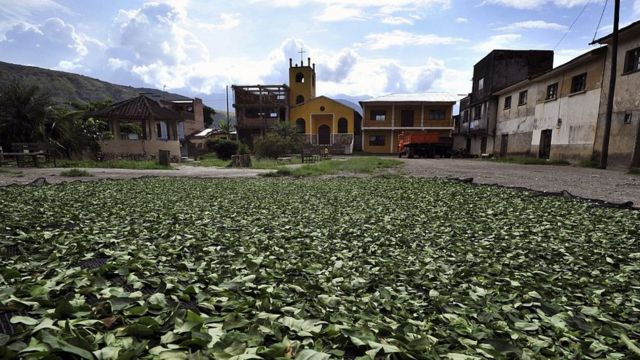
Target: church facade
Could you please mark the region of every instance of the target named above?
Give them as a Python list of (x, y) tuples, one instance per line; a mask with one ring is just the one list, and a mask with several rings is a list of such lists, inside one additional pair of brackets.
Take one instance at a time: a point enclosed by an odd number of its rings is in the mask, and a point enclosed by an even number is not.
[(291, 58), (289, 62), (289, 85), (239, 86), (233, 86), (234, 94), (236, 100), (234, 104), (238, 121), (238, 134), (241, 140), (251, 143), (256, 136), (260, 136), (279, 121), (289, 121), (304, 139), (305, 143), (326, 148), (333, 153), (340, 154), (349, 154), (358, 149), (356, 142), (356, 133), (361, 116), (357, 108), (347, 103), (324, 96), (316, 96), (316, 72), (315, 65), (309, 57), (306, 63), (294, 64)]

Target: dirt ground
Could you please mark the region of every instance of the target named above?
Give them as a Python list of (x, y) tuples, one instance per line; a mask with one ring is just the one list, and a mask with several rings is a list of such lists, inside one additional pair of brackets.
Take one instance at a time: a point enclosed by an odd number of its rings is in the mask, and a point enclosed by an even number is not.
[[(576, 196), (618, 203), (633, 202), (635, 207), (640, 207), (640, 176), (628, 174), (621, 170), (604, 170), (567, 166), (529, 165), (510, 164), (479, 160), (449, 159), (402, 159), (404, 166), (399, 171), (404, 174), (412, 176), (447, 178), (473, 178), (475, 183), (499, 185), (513, 187), (522, 187), (538, 191), (553, 192), (567, 191)], [(139, 170), (117, 169), (85, 169), (94, 176), (85, 178), (63, 177), (58, 174), (67, 169), (51, 168), (0, 168), (0, 186), (15, 184), (27, 184), (38, 178), (45, 177), (50, 184), (69, 181), (89, 181), (105, 179), (124, 179), (151, 176), (217, 178), (255, 177), (270, 170), (212, 168), (185, 166), (180, 166), (175, 170)]]
[(62, 172), (69, 169), (55, 168), (0, 168), (0, 186), (4, 186), (12, 184), (27, 184), (38, 178), (43, 177), (50, 183), (57, 183), (81, 180), (82, 181), (92, 181), (106, 179), (126, 179), (143, 177), (147, 176), (170, 177), (224, 178), (251, 177), (257, 176), (271, 170), (239, 169), (215, 168), (187, 166), (179, 166), (174, 170), (142, 170), (120, 169), (85, 169), (94, 176), (88, 177), (65, 177), (58, 175)]
[(640, 207), (640, 176), (628, 174), (622, 170), (603, 170), (570, 166), (528, 165), (501, 163), (483, 160), (449, 159), (401, 159), (405, 164), (403, 171), (407, 175), (427, 177), (450, 178), (473, 178), (475, 183), (500, 185), (512, 187), (522, 187), (538, 191), (553, 192), (567, 191), (576, 196), (607, 201), (615, 203), (633, 202), (635, 207)]

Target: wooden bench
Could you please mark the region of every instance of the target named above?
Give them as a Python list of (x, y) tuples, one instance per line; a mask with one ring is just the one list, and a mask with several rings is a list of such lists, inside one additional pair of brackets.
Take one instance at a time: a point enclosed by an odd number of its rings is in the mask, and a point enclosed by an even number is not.
[(316, 147), (312, 145), (305, 144), (302, 148), (301, 151), (301, 159), (302, 163), (314, 163), (319, 161), (320, 159), (319, 153), (317, 152), (320, 150)]
[(0, 150), (0, 166), (4, 161), (6, 156), (14, 158), (18, 167), (23, 167), (25, 163), (25, 158), (30, 159), (34, 166), (38, 167), (40, 157), (44, 157), (45, 161), (53, 160), (54, 166), (56, 166), (55, 148), (49, 144), (43, 143), (12, 143), (11, 148), (12, 152), (3, 152), (1, 147)]

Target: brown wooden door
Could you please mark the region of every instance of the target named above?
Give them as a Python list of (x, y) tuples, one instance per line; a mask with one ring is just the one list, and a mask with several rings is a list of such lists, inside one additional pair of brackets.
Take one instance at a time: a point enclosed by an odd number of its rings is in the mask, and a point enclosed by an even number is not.
[(500, 156), (501, 157), (506, 157), (508, 149), (508, 134), (503, 134), (501, 139)]
[(547, 130), (543, 130), (541, 134), (540, 144), (539, 151), (539, 158), (544, 159), (549, 159), (550, 157), (551, 145), (552, 135), (552, 131), (553, 130), (549, 129)]
[(331, 131), (329, 126), (327, 125), (320, 125), (318, 129), (318, 141), (320, 145), (330, 145), (331, 143)]

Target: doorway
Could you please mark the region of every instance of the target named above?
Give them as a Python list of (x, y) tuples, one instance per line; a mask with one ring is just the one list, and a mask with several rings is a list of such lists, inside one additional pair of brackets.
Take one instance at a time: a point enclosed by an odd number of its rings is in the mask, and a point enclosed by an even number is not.
[(487, 137), (482, 137), (481, 140), (481, 155), (486, 154), (487, 144)]
[(401, 110), (401, 127), (413, 127), (414, 117), (414, 111), (412, 110)]
[(318, 129), (318, 143), (321, 145), (330, 145), (331, 143), (331, 131), (329, 126), (327, 125), (320, 125)]
[(508, 144), (508, 134), (503, 134), (501, 138), (500, 155), (500, 157), (505, 157), (507, 156)]
[(549, 159), (551, 150), (552, 130), (550, 129), (546, 130), (542, 130), (541, 134), (539, 153), (539, 158), (544, 159)]

